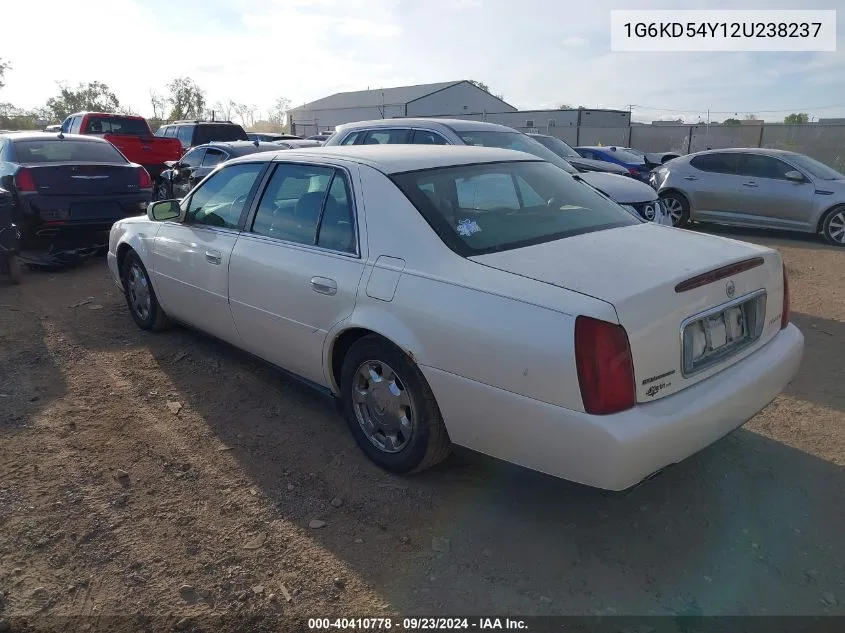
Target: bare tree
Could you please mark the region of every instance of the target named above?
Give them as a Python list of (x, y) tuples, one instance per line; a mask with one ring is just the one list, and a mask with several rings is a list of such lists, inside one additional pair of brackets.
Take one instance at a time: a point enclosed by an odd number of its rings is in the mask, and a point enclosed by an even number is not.
[(279, 97), (269, 112), (269, 121), (278, 126), (281, 127), (286, 124), (287, 114), (291, 104), (290, 99), (283, 97)]
[(235, 104), (234, 109), (241, 121), (241, 124), (246, 128), (251, 128), (254, 124), (257, 111), (256, 106), (248, 104)]
[(237, 104), (232, 99), (222, 101), (217, 101), (214, 106), (215, 114), (219, 114), (219, 119), (228, 121), (232, 120), (233, 114), (236, 113)]
[(159, 120), (163, 118), (165, 114), (166, 103), (166, 99), (155, 91), (151, 89), (149, 93), (150, 97), (150, 102), (153, 112), (153, 118)]

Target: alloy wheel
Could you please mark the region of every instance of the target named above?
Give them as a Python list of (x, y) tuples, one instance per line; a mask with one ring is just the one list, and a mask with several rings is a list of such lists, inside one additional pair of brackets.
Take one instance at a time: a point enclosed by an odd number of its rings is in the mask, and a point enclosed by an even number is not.
[(139, 319), (146, 321), (149, 317), (151, 309), (151, 297), (150, 293), (149, 282), (146, 275), (137, 262), (133, 262), (129, 268), (127, 278), (127, 288), (129, 293), (130, 303), (132, 307)]

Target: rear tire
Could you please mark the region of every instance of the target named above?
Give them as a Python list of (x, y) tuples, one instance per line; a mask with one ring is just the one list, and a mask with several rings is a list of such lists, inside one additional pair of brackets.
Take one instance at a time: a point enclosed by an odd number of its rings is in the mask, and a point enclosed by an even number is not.
[(438, 406), (431, 390), (419, 368), (397, 347), (377, 335), (368, 335), (355, 342), (345, 356), (341, 371), (341, 398), (350, 431), (361, 449), (371, 460), (386, 470), (402, 474), (422, 471), (444, 460), (451, 451), (451, 444)]
[(13, 285), (16, 285), (20, 284), (22, 274), (20, 261), (18, 256), (13, 254), (8, 257), (7, 261), (9, 282)]
[(845, 206), (835, 207), (827, 212), (822, 222), (822, 235), (829, 244), (839, 247), (845, 247)]
[(133, 319), (141, 329), (152, 331), (160, 331), (170, 326), (170, 322), (158, 302), (148, 274), (139, 256), (134, 251), (130, 251), (126, 256), (121, 268), (121, 277), (128, 308)]
[(689, 203), (684, 195), (674, 191), (668, 191), (659, 195), (659, 197), (670, 216), (674, 227), (682, 227), (689, 223), (690, 219), (690, 210)]

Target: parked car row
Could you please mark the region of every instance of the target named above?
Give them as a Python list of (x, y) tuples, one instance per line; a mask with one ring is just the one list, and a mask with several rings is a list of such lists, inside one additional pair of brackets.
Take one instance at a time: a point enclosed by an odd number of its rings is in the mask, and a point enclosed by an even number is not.
[(324, 147), (248, 152), (218, 164), (182, 197), (151, 203), (146, 215), (116, 221), (109, 234), (108, 266), (138, 327), (157, 331), (175, 322), (193, 326), (262, 358), (338, 400), (360, 450), (381, 467), (399, 473), (422, 471), (444, 459), (453, 443), (559, 477), (611, 490), (627, 489), (733, 431), (770, 402), (794, 376), (802, 358), (803, 336), (790, 322), (787, 274), (780, 254), (772, 249), (654, 224), (622, 208), (588, 180), (594, 175), (649, 189), (629, 176), (578, 171), (536, 141), (507, 128), (474, 122), (393, 120), (343, 126)]

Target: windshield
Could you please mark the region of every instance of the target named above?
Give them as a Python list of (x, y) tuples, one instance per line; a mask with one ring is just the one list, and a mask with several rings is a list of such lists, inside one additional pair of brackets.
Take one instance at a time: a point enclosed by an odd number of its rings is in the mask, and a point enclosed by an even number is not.
[(579, 154), (570, 146), (565, 142), (555, 137), (541, 135), (541, 136), (530, 137), (539, 142), (562, 158), (581, 158)]
[(525, 162), (511, 161), (478, 165), (465, 165), (393, 175), (392, 179), (411, 201), (447, 245), (463, 257), (513, 249), (594, 231), (640, 223), (630, 213), (598, 193), (588, 185), (565, 174), (549, 163), (537, 161)]
[(139, 119), (114, 117), (90, 116), (87, 120), (86, 127), (80, 132), (84, 134), (107, 134), (137, 136), (146, 137), (150, 135), (150, 131), (145, 121)]
[(111, 163), (127, 164), (127, 160), (114, 146), (106, 142), (68, 140), (57, 140), (43, 140), (17, 141), (14, 145), (18, 163), (23, 164), (48, 163), (52, 162)]
[(811, 174), (812, 176), (821, 180), (841, 180), (845, 179), (845, 175), (840, 173), (821, 162), (804, 155), (798, 154), (789, 154), (788, 159), (797, 166)]
[(466, 145), (501, 148), (525, 152), (536, 156), (572, 174), (577, 174), (577, 170), (559, 156), (537, 141), (519, 132), (504, 132), (485, 130), (477, 130), (473, 131), (456, 131), (457, 135), (461, 138)]

